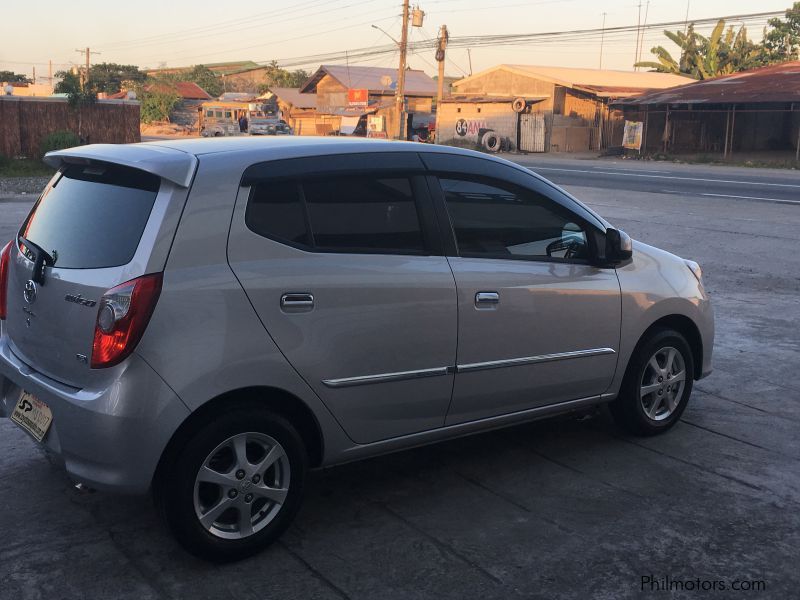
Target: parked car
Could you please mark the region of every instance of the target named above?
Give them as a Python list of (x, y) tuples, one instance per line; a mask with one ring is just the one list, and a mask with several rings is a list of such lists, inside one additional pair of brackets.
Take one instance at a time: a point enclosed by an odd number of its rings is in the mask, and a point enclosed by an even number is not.
[(49, 153), (45, 160), (58, 170), (0, 259), (0, 410), (62, 461), (72, 479), (95, 489), (154, 495), (174, 535), (192, 553), (213, 560), (233, 560), (255, 553), (279, 537), (298, 511), (308, 470), (608, 403), (616, 420), (635, 434), (652, 435), (671, 429), (686, 408), (694, 381), (710, 373), (714, 330), (712, 309), (697, 264), (631, 239), (572, 196), (528, 170), (502, 159), (460, 149), (410, 143), (339, 138), (269, 137), (86, 146)]

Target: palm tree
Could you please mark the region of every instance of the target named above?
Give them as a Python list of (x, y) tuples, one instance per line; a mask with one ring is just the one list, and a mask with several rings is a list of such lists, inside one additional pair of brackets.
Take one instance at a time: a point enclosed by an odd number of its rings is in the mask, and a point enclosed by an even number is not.
[(651, 53), (656, 57), (657, 61), (646, 61), (635, 63), (636, 67), (648, 68), (660, 72), (688, 75), (696, 79), (706, 79), (758, 66), (759, 62), (758, 46), (748, 39), (746, 29), (743, 25), (737, 33), (732, 25), (725, 31), (725, 20), (719, 20), (708, 38), (694, 31), (694, 24), (690, 24), (685, 32), (664, 31), (665, 36), (681, 49), (680, 59), (676, 61), (662, 45), (651, 49)]

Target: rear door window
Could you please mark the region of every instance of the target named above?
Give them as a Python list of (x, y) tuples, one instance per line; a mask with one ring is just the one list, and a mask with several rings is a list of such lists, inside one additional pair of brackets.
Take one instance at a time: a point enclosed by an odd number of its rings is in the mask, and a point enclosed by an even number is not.
[(359, 253), (425, 254), (426, 248), (416, 201), (409, 178), (354, 175), (304, 180), (272, 181), (256, 184), (253, 188), (246, 212), (246, 225), (258, 234), (292, 245), (318, 251)]
[[(160, 178), (142, 171), (116, 165), (72, 165), (65, 168), (55, 184), (39, 199), (22, 228), (21, 235), (51, 254), (55, 260), (55, 267), (64, 268), (90, 269), (121, 266), (132, 260), (153, 207), (160, 184)], [(27, 255), (32, 258), (30, 250), (24, 249)]]

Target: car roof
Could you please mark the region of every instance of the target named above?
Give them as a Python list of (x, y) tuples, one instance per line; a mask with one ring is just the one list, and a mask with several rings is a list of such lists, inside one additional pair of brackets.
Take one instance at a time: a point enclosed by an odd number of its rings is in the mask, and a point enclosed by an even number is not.
[(199, 160), (211, 160), (215, 157), (222, 157), (233, 162), (240, 161), (243, 169), (252, 164), (274, 160), (351, 153), (404, 152), (457, 154), (477, 157), (519, 167), (505, 160), (466, 149), (409, 142), (333, 136), (329, 137), (299, 136), (231, 136), (233, 137), (172, 139), (132, 144), (94, 144), (50, 152), (45, 156), (44, 161), (56, 169), (66, 163), (93, 161), (110, 162), (136, 168), (159, 176), (183, 187), (189, 187)]

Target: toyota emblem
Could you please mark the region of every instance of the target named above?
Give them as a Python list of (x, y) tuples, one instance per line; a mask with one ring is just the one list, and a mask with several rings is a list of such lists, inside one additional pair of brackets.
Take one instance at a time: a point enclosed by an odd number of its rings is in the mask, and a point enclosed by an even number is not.
[(25, 284), (23, 292), (23, 296), (26, 303), (31, 304), (35, 302), (37, 295), (37, 286), (33, 280), (28, 280)]

